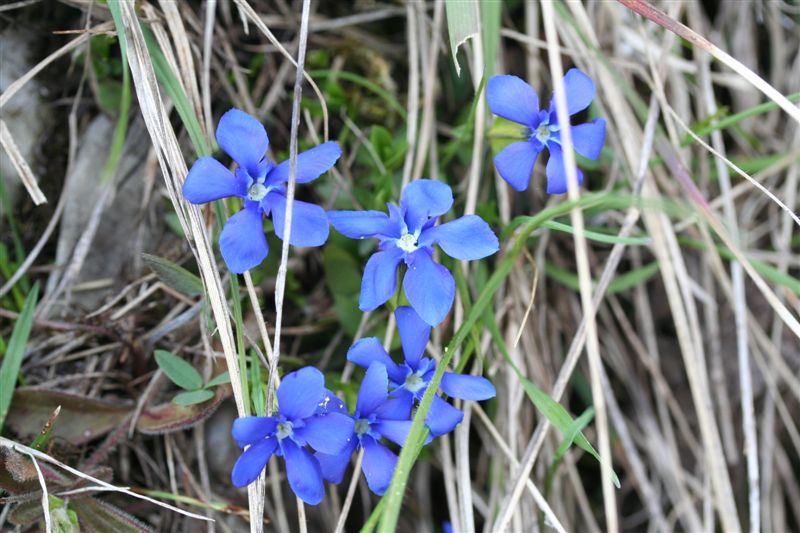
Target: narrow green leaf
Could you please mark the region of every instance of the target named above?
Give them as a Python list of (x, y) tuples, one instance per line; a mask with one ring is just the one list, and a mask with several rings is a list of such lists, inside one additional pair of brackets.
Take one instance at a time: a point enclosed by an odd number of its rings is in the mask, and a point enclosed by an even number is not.
[(185, 390), (194, 391), (203, 387), (203, 381), (201, 375), (193, 366), (183, 359), (165, 350), (155, 350), (155, 358), (159, 367), (172, 382)]
[(446, 0), (446, 12), (451, 52), (457, 75), (460, 76), (461, 68), (457, 58), (458, 48), (471, 37), (479, 35), (480, 31), (480, 20), (479, 3), (470, 1), (466, 2), (462, 0)]
[(208, 382), (205, 386), (205, 388), (212, 388), (223, 384), (230, 383), (230, 376), (228, 371), (224, 371)]
[(192, 296), (203, 294), (203, 285), (200, 278), (177, 264), (164, 258), (144, 253), (143, 252), (142, 257), (147, 264), (165, 284), (187, 295)]
[(576, 438), (594, 417), (594, 407), (589, 407), (579, 417), (575, 419), (564, 434), (564, 439), (556, 451), (554, 457), (554, 461), (560, 460), (572, 444)]
[(15, 323), (7, 349), (0, 366), (0, 432), (2, 432), (3, 425), (10, 408), (12, 399), (25, 350), (32, 327), (34, 310), (37, 302), (39, 287), (37, 282), (32, 288), (25, 301), (21, 312)]
[[(586, 239), (610, 244), (643, 245), (648, 245), (652, 242), (650, 238), (636, 237), (620, 237), (616, 235), (610, 235), (589, 230), (585, 230), (584, 235)], [(553, 230), (560, 231), (574, 235), (574, 229), (570, 225), (552, 220), (544, 223), (543, 226)]]
[(193, 390), (180, 393), (175, 396), (172, 401), (175, 404), (184, 406), (197, 404), (205, 402), (215, 397), (215, 393), (211, 390), (205, 389), (200, 389), (198, 390)]

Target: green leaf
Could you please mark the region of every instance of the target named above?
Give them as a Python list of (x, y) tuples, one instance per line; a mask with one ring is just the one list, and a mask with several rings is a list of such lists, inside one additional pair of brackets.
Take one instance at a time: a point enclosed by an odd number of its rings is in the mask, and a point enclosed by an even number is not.
[[(586, 239), (611, 244), (642, 245), (648, 245), (652, 242), (650, 238), (636, 237), (620, 237), (616, 235), (610, 235), (584, 229), (583, 233)], [(574, 228), (570, 225), (552, 220), (544, 223), (543, 226), (553, 230), (560, 231), (574, 235)]]
[(184, 406), (202, 403), (214, 398), (215, 394), (212, 390), (203, 389), (181, 392), (175, 396), (172, 401), (175, 404)]
[(171, 381), (185, 390), (194, 391), (203, 387), (203, 381), (201, 375), (193, 366), (183, 359), (167, 351), (161, 350), (155, 350), (155, 358), (159, 367)]
[(39, 287), (35, 284), (26, 299), (21, 312), (15, 323), (7, 349), (0, 366), (0, 432), (2, 432), (4, 421), (9, 411), (18, 376), (33, 322), (33, 315), (38, 297)]
[(161, 257), (143, 253), (142, 258), (147, 264), (165, 284), (180, 292), (190, 296), (195, 296), (203, 294), (203, 285), (201, 279), (184, 268), (171, 261)]
[(478, 36), (480, 32), (480, 15), (478, 2), (465, 2), (462, 0), (446, 0), (446, 11), (449, 37), (451, 52), (457, 75), (460, 76), (461, 68), (457, 58), (458, 49), (468, 38)]
[(224, 371), (209, 381), (205, 386), (205, 388), (212, 388), (223, 384), (230, 383), (230, 376), (228, 371)]

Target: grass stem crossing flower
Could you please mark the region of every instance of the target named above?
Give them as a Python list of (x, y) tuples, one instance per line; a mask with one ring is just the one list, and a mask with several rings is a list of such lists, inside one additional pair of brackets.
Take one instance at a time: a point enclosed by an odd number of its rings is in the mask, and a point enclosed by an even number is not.
[(316, 505), (322, 500), (324, 493), (322, 473), (318, 461), (305, 446), (309, 445), (318, 452), (330, 454), (339, 454), (350, 445), (355, 424), (352, 418), (335, 410), (328, 409), (329, 393), (325, 388), (323, 374), (315, 368), (306, 367), (285, 376), (277, 391), (279, 411), (273, 416), (263, 417), (255, 416), (243, 417), (233, 421), (232, 436), (239, 446), (246, 449), (235, 463), (231, 476), (233, 484), (238, 487), (246, 486), (257, 478), (273, 454), (285, 457), (287, 479), (294, 493), (306, 503)]
[[(183, 195), (190, 203), (201, 204), (229, 197), (241, 197), (245, 206), (227, 221), (220, 236), (220, 250), (227, 266), (233, 273), (242, 273), (260, 264), (268, 254), (268, 244), (264, 233), (262, 216), (271, 214), (276, 235), (283, 240), (285, 216), (287, 207), (286, 184), (289, 178), (290, 164), (288, 160), (276, 165), (265, 157), (269, 142), (266, 130), (258, 120), (245, 112), (234, 108), (225, 113), (220, 120), (216, 132), (218, 145), (238, 164), (233, 173), (218, 161), (208, 155), (198, 159), (190, 169), (183, 186)], [(325, 211), (317, 205), (294, 200), (290, 244), (301, 247), (322, 245), (327, 239), (329, 230)], [(313, 181), (333, 166), (342, 153), (336, 142), (327, 142), (297, 155), (296, 182), (301, 184)]]

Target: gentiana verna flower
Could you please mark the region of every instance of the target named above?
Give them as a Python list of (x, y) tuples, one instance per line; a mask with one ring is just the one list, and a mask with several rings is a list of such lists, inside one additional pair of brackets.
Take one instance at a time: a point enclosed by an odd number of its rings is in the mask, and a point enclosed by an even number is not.
[[(211, 156), (202, 157), (193, 164), (183, 185), (183, 195), (190, 203), (201, 204), (228, 197), (241, 197), (244, 201), (244, 208), (234, 215), (226, 222), (220, 237), (220, 250), (227, 266), (233, 273), (242, 273), (260, 264), (268, 254), (268, 246), (263, 227), (262, 215), (271, 215), (277, 237), (283, 239), (285, 214), (287, 206), (286, 183), (289, 178), (290, 164), (288, 160), (276, 165), (265, 157), (269, 142), (266, 130), (257, 119), (236, 108), (225, 113), (220, 120), (215, 134), (219, 145), (238, 165), (233, 173)], [(295, 246), (320, 246), (327, 240), (329, 229), (325, 211), (317, 205), (295, 200), (293, 207), (290, 243)], [(296, 182), (300, 184), (312, 181), (331, 168), (342, 153), (336, 142), (327, 142), (297, 155)]]
[[(383, 348), (379, 340), (375, 337), (362, 339), (354, 344), (348, 352), (347, 359), (360, 366), (370, 368), (375, 363), (380, 363), (386, 367), (390, 385), (390, 401), (384, 409), (391, 417), (396, 419), (409, 418), (414, 404), (421, 400), (436, 369), (436, 362), (432, 359), (423, 357), (431, 329), (411, 307), (403, 306), (394, 311), (405, 359), (402, 364), (396, 364)], [(441, 390), (449, 396), (465, 400), (485, 400), (496, 396), (496, 389), (488, 380), (482, 377), (445, 372), (441, 384)], [(452, 431), (462, 420), (464, 414), (439, 396), (435, 396), (425, 423), (435, 437)]]
[[(558, 121), (554, 98), (550, 104), (549, 110), (540, 110), (538, 95), (528, 83), (513, 75), (496, 75), (489, 80), (486, 97), (491, 111), (495, 114), (523, 126), (522, 135), (526, 140), (511, 143), (493, 159), (499, 175), (518, 191), (524, 191), (528, 186), (537, 157), (546, 147), (550, 154), (546, 168), (547, 194), (559, 194), (567, 192), (567, 183), (561, 141), (561, 126)], [(590, 122), (570, 127), (574, 151), (588, 159), (594, 160), (599, 157), (605, 138), (606, 120), (599, 118)], [(571, 116), (587, 108), (595, 96), (595, 85), (589, 77), (578, 69), (572, 68), (565, 74), (564, 81), (568, 111)], [(583, 173), (576, 168), (579, 185), (583, 183)]]
[(452, 207), (453, 197), (450, 187), (441, 182), (421, 178), (407, 185), (402, 194), (399, 208), (393, 204), (388, 204), (389, 214), (378, 211), (335, 211), (327, 213), (334, 228), (347, 237), (358, 239), (373, 237), (379, 239), (379, 251), (368, 259), (362, 280), (359, 307), (362, 311), (371, 311), (388, 301), (396, 291), (397, 269), (402, 261), (409, 267), (403, 279), (403, 288), (410, 304), (427, 323), (434, 326), (442, 322), (452, 306), (455, 293), (455, 282), (449, 270), (433, 260), (433, 246), (437, 243), (446, 254), (456, 259), (469, 260), (481, 259), (494, 253), (499, 249), (498, 239), (485, 221), (476, 215), (467, 215), (437, 226), (436, 221)]
[(235, 486), (242, 487), (252, 483), (259, 475), (273, 454), (285, 457), (287, 480), (294, 493), (306, 503), (316, 505), (322, 500), (324, 493), (322, 473), (318, 461), (306, 447), (308, 445), (318, 452), (333, 454), (340, 453), (351, 444), (355, 424), (352, 418), (330, 408), (331, 395), (325, 388), (323, 374), (315, 368), (306, 367), (285, 376), (277, 390), (278, 412), (273, 416), (265, 417), (249, 416), (234, 420), (232, 436), (240, 447), (246, 448), (233, 467), (231, 478)]
[(355, 411), (352, 417), (354, 421), (353, 437), (348, 445), (341, 453), (334, 455), (322, 453), (315, 454), (321, 466), (324, 479), (334, 483), (340, 483), (353, 453), (359, 449), (363, 449), (362, 469), (370, 489), (378, 495), (382, 495), (390, 483), (398, 457), (380, 441), (385, 438), (403, 447), (412, 423), (408, 418), (399, 420), (393, 419), (393, 404), (396, 400), (388, 400), (388, 388), (389, 384), (386, 367), (379, 363), (373, 363), (368, 369), (360, 387)]

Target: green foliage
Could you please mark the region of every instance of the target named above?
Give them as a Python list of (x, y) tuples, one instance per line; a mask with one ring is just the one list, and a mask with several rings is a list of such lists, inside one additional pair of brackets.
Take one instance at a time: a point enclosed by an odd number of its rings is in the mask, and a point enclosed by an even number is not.
[(158, 366), (173, 383), (184, 390), (173, 398), (173, 403), (184, 406), (192, 405), (207, 402), (215, 397), (214, 388), (230, 381), (230, 377), (227, 371), (217, 376), (205, 384), (200, 373), (190, 364), (183, 359), (167, 351), (161, 350), (155, 350), (155, 358)]
[(8, 346), (0, 366), (0, 434), (9, 411), (19, 372), (33, 323), (33, 315), (37, 301), (39, 289), (38, 284), (35, 284), (26, 299), (21, 312), (15, 323)]
[(145, 262), (156, 274), (162, 282), (174, 289), (189, 296), (195, 296), (203, 294), (203, 284), (199, 277), (173, 262), (165, 258), (143, 253), (142, 257)]

